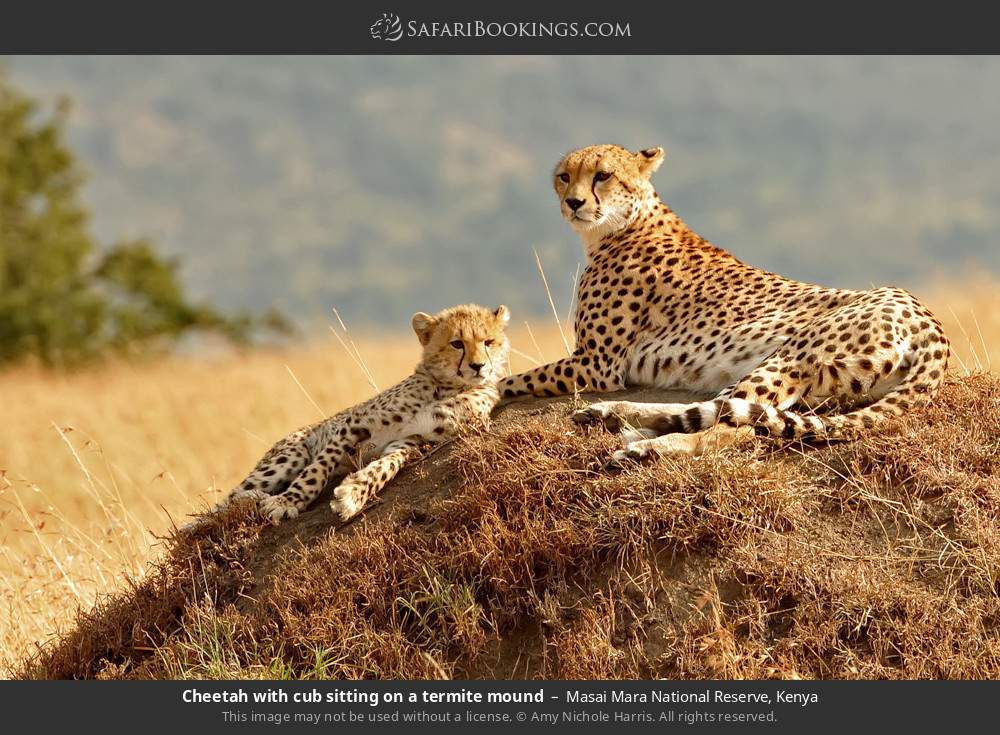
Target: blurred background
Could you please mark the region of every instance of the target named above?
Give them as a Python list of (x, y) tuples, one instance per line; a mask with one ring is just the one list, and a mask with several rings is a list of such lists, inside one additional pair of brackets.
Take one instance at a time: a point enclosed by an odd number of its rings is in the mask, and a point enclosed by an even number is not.
[(662, 197), (699, 233), (755, 265), (829, 285), (866, 286), (875, 281), (917, 286), (932, 277), (1000, 267), (1000, 58), (590, 57), (423, 57), (15, 57), (0, 61), (20, 90), (51, 105), (62, 94), (72, 101), (65, 137), (87, 176), (82, 192), (94, 236), (105, 244), (124, 238), (149, 238), (163, 255), (179, 257), (181, 280), (192, 296), (226, 309), (260, 313), (274, 307), (305, 329), (322, 328), (334, 304), (351, 324), (404, 327), (414, 309), (431, 310), (462, 301), (507, 302), (519, 316), (548, 310), (531, 249), (538, 249), (556, 300), (567, 304), (580, 251), (575, 236), (559, 217), (549, 173), (564, 151), (606, 141), (634, 148), (663, 145), (669, 156), (655, 180)]
[[(511, 306), (515, 372), (558, 357), (569, 348), (574, 275), (583, 259), (577, 236), (560, 220), (550, 172), (564, 151), (593, 143), (665, 147), (668, 158), (654, 180), (661, 195), (697, 232), (753, 265), (827, 285), (861, 287), (887, 282), (915, 290), (940, 317), (955, 346), (953, 369), (964, 374), (1000, 365), (1000, 58), (590, 57), (31, 57), (0, 59), (0, 594), (0, 676), (72, 620), (72, 612), (144, 573), (164, 532), (228, 492), (277, 438), (372, 395), (411, 371), (419, 352), (408, 326), (411, 313), (468, 301)], [(552, 303), (540, 276), (535, 251), (547, 277)]]

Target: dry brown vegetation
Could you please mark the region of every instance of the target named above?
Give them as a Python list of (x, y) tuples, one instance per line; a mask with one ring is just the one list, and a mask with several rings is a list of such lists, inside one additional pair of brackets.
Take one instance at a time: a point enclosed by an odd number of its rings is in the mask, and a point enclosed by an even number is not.
[(571, 434), (566, 402), (534, 403), (504, 411), (492, 431), (467, 437), (402, 475), (383, 503), (355, 522), (341, 527), (322, 503), (296, 523), (267, 527), (244, 507), (190, 538), (170, 539), (167, 553), (140, 584), (80, 616), (73, 631), (38, 654), (22, 673), (42, 677), (240, 677), (309, 676), (411, 678), (458, 677), (905, 677), (995, 677), (1000, 675), (1000, 530), (996, 522), (1000, 498), (1000, 379), (979, 375), (950, 382), (935, 406), (855, 443), (826, 447), (756, 445), (700, 458), (669, 458), (613, 476), (600, 470), (615, 439), (603, 434)]
[[(17, 676), (190, 677), (523, 677), (1000, 677), (1000, 523), (1000, 379), (962, 369), (1000, 363), (995, 292), (968, 292), (933, 302), (959, 350), (956, 373), (935, 405), (854, 443), (819, 447), (758, 444), (696, 459), (670, 458), (614, 476), (599, 471), (616, 440), (597, 431), (573, 433), (567, 402), (527, 403), (503, 412), (490, 433), (468, 436), (406, 472), (360, 520), (340, 526), (323, 501), (297, 521), (272, 529), (239, 507), (190, 540), (170, 537), (169, 525), (231, 485), (269, 442), (295, 426), (354, 401), (373, 390), (338, 348), (108, 367), (62, 378), (26, 367), (0, 377), (5, 419), (0, 425), (3, 549), (0, 595), (5, 620), (0, 664)], [(410, 369), (416, 351), (406, 336), (392, 346), (360, 341), (360, 349), (381, 387)], [(562, 343), (552, 330), (540, 339), (544, 358), (557, 357)], [(521, 332), (514, 344), (534, 355), (532, 339)]]

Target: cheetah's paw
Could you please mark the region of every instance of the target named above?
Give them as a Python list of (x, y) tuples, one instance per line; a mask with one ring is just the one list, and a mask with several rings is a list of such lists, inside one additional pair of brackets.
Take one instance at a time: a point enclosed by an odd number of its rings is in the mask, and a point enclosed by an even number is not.
[(620, 432), (624, 442), (623, 449), (614, 452), (605, 469), (614, 472), (621, 471), (630, 465), (652, 462), (664, 456), (696, 453), (695, 449), (699, 436), (690, 434), (673, 434), (658, 436), (655, 431), (648, 429), (627, 429)]
[(339, 515), (342, 521), (348, 520), (360, 511), (363, 503), (363, 486), (345, 479), (334, 491), (334, 499), (330, 503), (331, 510)]
[(637, 429), (626, 427), (621, 430), (619, 434), (623, 444), (626, 448), (633, 443), (647, 439), (655, 438), (659, 435), (654, 430), (646, 428), (641, 428)]
[(624, 423), (616, 411), (616, 402), (597, 402), (575, 412), (571, 417), (574, 422), (581, 425), (595, 425), (601, 423), (609, 432), (616, 433), (623, 428)]
[[(621, 469), (631, 463), (652, 461), (662, 457), (683, 455), (696, 456), (704, 451), (705, 437), (701, 434), (670, 434), (658, 436), (648, 430), (627, 431), (621, 434), (626, 440), (624, 448), (613, 453), (607, 469)], [(651, 438), (643, 438), (648, 432), (655, 435)], [(746, 436), (743, 432), (739, 436)]]
[(192, 520), (180, 526), (177, 530), (177, 535), (182, 535), (189, 534), (207, 525), (208, 521), (208, 517), (203, 515), (195, 518)]
[(234, 503), (246, 501), (251, 501), (258, 504), (270, 496), (264, 491), (255, 489), (249, 490), (244, 490), (240, 489), (233, 492), (224, 502), (224, 508)]
[(206, 526), (211, 518), (227, 510), (235, 503), (250, 501), (256, 504), (268, 495), (262, 491), (254, 490), (236, 489), (211, 509), (181, 526), (177, 530), (178, 534), (189, 534)]
[(283, 520), (288, 520), (293, 519), (299, 515), (299, 509), (295, 502), (281, 495), (268, 496), (259, 502), (259, 508), (261, 515), (268, 519), (272, 524), (277, 525)]
[(604, 470), (613, 473), (618, 473), (643, 462), (656, 457), (647, 447), (643, 446), (641, 442), (635, 442), (633, 445), (629, 445), (622, 449), (614, 452), (605, 466)]

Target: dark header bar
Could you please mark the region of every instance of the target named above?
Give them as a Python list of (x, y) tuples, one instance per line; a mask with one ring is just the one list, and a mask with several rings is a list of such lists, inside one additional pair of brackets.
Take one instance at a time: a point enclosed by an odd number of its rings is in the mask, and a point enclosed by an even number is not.
[(228, 53), (353, 54), (657, 54), (700, 53), (986, 53), (1000, 50), (995, 24), (952, 3), (931, 17), (911, 6), (871, 2), (855, 7), (845, 3), (774, 3), (585, 2), (480, 4), (465, 2), (407, 2), (396, 0), (366, 4), (297, 1), (281, 3), (247, 2), (155, 3), (9, 3), (0, 22), (0, 53)]

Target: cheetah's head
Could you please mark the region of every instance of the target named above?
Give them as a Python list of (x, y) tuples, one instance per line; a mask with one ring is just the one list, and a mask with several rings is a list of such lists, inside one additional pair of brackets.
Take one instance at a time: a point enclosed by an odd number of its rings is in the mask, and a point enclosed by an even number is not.
[(634, 153), (615, 145), (598, 145), (575, 150), (565, 155), (554, 170), (554, 188), (560, 199), (560, 205), (563, 216), (577, 232), (588, 237), (601, 236), (623, 229), (634, 219), (642, 203), (657, 196), (649, 178), (659, 167), (664, 157), (664, 151), (659, 146)]
[(510, 345), (505, 330), (510, 318), (508, 307), (502, 305), (494, 310), (475, 305), (462, 305), (443, 310), (434, 316), (419, 311), (412, 318), (412, 326), (423, 348), (422, 366), (440, 385), (464, 387), (495, 383), (507, 376)]

